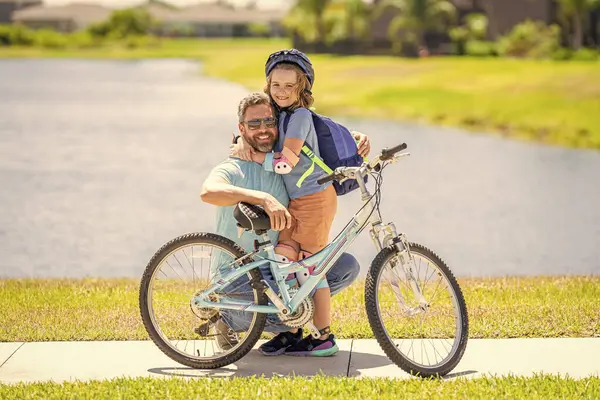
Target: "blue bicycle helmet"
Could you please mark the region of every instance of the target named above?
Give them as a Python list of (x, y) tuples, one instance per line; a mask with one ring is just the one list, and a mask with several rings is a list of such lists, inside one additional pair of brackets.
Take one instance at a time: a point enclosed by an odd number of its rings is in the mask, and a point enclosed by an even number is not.
[(302, 52), (296, 49), (292, 49), (288, 50), (282, 50), (271, 54), (268, 59), (265, 65), (265, 73), (267, 77), (275, 67), (277, 65), (281, 63), (291, 63), (296, 65), (307, 75), (311, 89), (314, 83), (314, 70), (311, 62), (307, 56)]

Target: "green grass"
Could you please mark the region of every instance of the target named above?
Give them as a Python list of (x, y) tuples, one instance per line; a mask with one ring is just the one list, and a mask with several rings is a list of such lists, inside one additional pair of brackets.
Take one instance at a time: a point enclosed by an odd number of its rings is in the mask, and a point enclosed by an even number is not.
[[(141, 322), (138, 307), (138, 284), (137, 280), (107, 279), (64, 280), (0, 280), (0, 341), (26, 341), (107, 340), (146, 340), (148, 336)], [(464, 293), (470, 317), (470, 338), (550, 337), (600, 337), (600, 277), (546, 277), (539, 278), (481, 279), (461, 279), (459, 283)], [(364, 309), (364, 282), (357, 282), (349, 288), (334, 297), (332, 307), (332, 329), (339, 338), (373, 338)], [(183, 321), (190, 312), (189, 307), (183, 307), (172, 312), (180, 314)]]
[[(407, 120), (461, 127), (480, 132), (496, 132), (510, 137), (572, 147), (600, 149), (600, 62), (567, 62), (449, 57), (412, 60), (391, 57), (311, 55), (316, 71), (315, 95), (317, 111), (335, 116), (368, 117)], [(32, 48), (0, 48), (0, 57), (62, 57), (127, 59), (154, 57), (179, 57), (205, 60), (205, 74), (240, 83), (252, 90), (261, 90), (264, 83), (264, 61), (271, 51), (290, 46), (289, 40), (240, 39), (210, 40), (163, 40), (158, 47), (129, 49), (121, 45), (112, 45), (99, 49), (84, 49), (48, 50)]]
[(225, 379), (201, 379), (187, 380), (179, 378), (165, 379), (139, 378), (135, 379), (123, 378), (106, 381), (55, 383), (44, 383), (8, 385), (0, 385), (0, 398), (7, 400), (39, 398), (48, 399), (87, 399), (108, 398), (131, 399), (204, 399), (208, 398), (239, 399), (259, 398), (264, 399), (288, 399), (300, 397), (304, 399), (369, 399), (373, 398), (382, 399), (414, 398), (425, 399), (477, 399), (482, 398), (509, 399), (600, 399), (600, 378), (590, 377), (578, 380), (566, 377), (546, 375), (538, 375), (532, 378), (512, 377), (491, 377), (472, 379), (458, 379), (450, 381), (430, 380), (359, 379), (326, 377), (318, 376), (310, 379), (301, 377), (287, 378), (268, 378), (260, 377)]

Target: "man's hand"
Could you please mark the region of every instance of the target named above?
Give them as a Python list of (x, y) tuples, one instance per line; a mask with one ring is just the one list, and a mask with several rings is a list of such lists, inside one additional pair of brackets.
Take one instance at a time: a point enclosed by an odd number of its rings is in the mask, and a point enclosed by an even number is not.
[(267, 194), (263, 200), (261, 204), (269, 216), (271, 221), (271, 227), (273, 230), (280, 231), (286, 228), (291, 228), (292, 218), (288, 211), (276, 198), (269, 194)]
[(358, 154), (362, 157), (364, 158), (368, 156), (370, 152), (371, 147), (370, 142), (370, 140), (368, 136), (362, 133), (354, 131), (351, 132), (354, 138), (358, 141), (357, 145), (358, 149)]
[(229, 156), (232, 157), (247, 161), (253, 161), (253, 155), (255, 154), (255, 150), (246, 142), (242, 136), (238, 140), (237, 144), (233, 143), (230, 147), (230, 152)]

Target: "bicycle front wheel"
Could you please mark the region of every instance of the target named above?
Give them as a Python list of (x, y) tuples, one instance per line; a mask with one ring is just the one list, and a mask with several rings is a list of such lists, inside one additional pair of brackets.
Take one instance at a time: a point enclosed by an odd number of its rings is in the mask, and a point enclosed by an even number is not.
[[(184, 365), (194, 368), (210, 369), (223, 367), (238, 360), (250, 351), (259, 339), (266, 323), (266, 314), (210, 308), (199, 308), (192, 303), (194, 298), (236, 267), (234, 261), (246, 255), (243, 249), (227, 238), (209, 233), (192, 233), (175, 238), (160, 248), (152, 258), (147, 266), (140, 284), (139, 303), (142, 320), (151, 339), (170, 358)], [(261, 271), (256, 267), (224, 287), (221, 291), (208, 294), (212, 302), (227, 299), (249, 301), (259, 305), (267, 305), (268, 300), (264, 292), (254, 289), (250, 283), (262, 280)], [(246, 259), (243, 263), (249, 263), (252, 259)]]
[(409, 374), (425, 378), (432, 376), (444, 376), (454, 369), (462, 357), (466, 348), (468, 337), (468, 317), (464, 297), (454, 276), (444, 262), (432, 251), (418, 244), (410, 243), (409, 248), (414, 260), (411, 272), (407, 274), (397, 257), (397, 251), (392, 248), (385, 248), (375, 258), (367, 275), (365, 291), (365, 304), (369, 322), (377, 341), (387, 356), (397, 365)]

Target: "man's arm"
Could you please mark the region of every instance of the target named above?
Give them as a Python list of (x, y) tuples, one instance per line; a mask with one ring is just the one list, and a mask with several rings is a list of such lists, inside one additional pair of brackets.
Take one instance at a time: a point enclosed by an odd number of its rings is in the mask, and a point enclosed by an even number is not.
[(218, 206), (231, 206), (240, 202), (244, 202), (256, 205), (262, 205), (265, 199), (268, 195), (267, 193), (238, 187), (231, 184), (221, 177), (209, 176), (202, 186), (201, 198), (204, 202)]
[(285, 207), (273, 196), (267, 193), (255, 190), (242, 188), (232, 185), (224, 177), (211, 175), (207, 179), (203, 185), (201, 193), (201, 198), (204, 202), (218, 206), (233, 206), (240, 202), (245, 202), (250, 204), (262, 206), (270, 217), (271, 221), (271, 229), (279, 231), (291, 227), (291, 216)]

